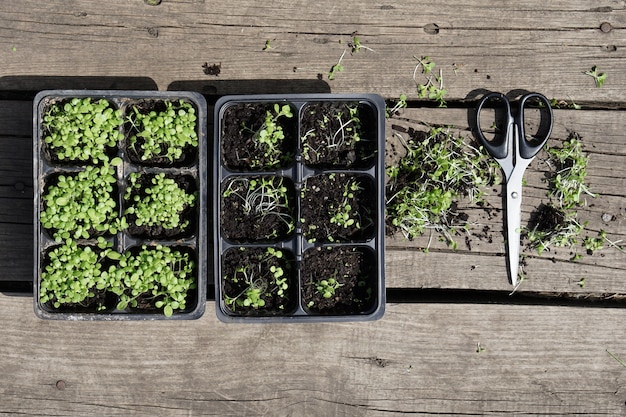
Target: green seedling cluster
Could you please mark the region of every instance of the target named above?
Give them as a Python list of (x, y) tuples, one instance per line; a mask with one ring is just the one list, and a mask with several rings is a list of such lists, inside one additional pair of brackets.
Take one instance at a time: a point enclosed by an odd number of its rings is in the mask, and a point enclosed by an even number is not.
[(106, 165), (101, 167), (93, 166), (87, 166), (84, 170), (74, 174), (59, 175), (56, 181), (48, 186), (47, 190), (42, 196), (44, 207), (40, 214), (40, 221), (43, 228), (52, 231), (54, 239), (58, 242), (67, 239), (87, 239), (95, 235), (107, 233), (115, 234), (120, 228), (126, 227), (122, 220), (117, 218), (116, 202), (113, 196), (113, 186), (116, 182), (113, 168)]
[[(549, 156), (548, 163), (554, 166), (555, 172), (549, 183), (549, 196), (551, 201), (544, 207), (544, 212), (551, 213), (549, 217), (555, 219), (547, 223), (552, 227), (542, 227), (543, 221), (539, 221), (529, 230), (524, 231), (531, 245), (540, 255), (551, 246), (562, 247), (569, 247), (577, 244), (585, 225), (577, 221), (577, 208), (585, 204), (584, 196), (596, 197), (590, 191), (585, 183), (587, 172), (588, 157), (582, 152), (582, 145), (577, 134), (572, 133), (559, 149), (554, 147), (547, 150)], [(589, 246), (593, 245), (589, 241)]]
[(356, 179), (353, 179), (344, 185), (343, 199), (337, 204), (329, 203), (328, 210), (331, 216), (330, 221), (331, 224), (336, 224), (344, 228), (353, 227), (360, 228), (360, 225), (358, 217), (358, 213), (353, 212), (352, 206), (349, 203), (355, 198), (355, 192), (363, 191)]
[(407, 107), (408, 106), (407, 102), (407, 98), (406, 94), (400, 94), (399, 98), (396, 102), (393, 107), (389, 108), (390, 107), (387, 107), (386, 112), (386, 117), (388, 118), (394, 116), (399, 110)]
[[(245, 307), (257, 309), (265, 307), (267, 298), (273, 297), (275, 295), (284, 301), (277, 306), (281, 310), (285, 308), (285, 304), (287, 300), (287, 291), (289, 287), (288, 280), (280, 261), (283, 257), (283, 252), (277, 248), (268, 247), (254, 259), (250, 259), (246, 265), (239, 265), (232, 276), (225, 276), (223, 280), (232, 282), (234, 284), (240, 284), (244, 289), (235, 295), (224, 294), (224, 300), (226, 305), (234, 312), (239, 308)], [(241, 251), (247, 251), (247, 248), (240, 248)]]
[(468, 231), (470, 225), (454, 212), (453, 203), (464, 196), (474, 202), (481, 201), (484, 188), (495, 183), (497, 179), (498, 166), (482, 149), (473, 147), (463, 141), (463, 138), (454, 136), (446, 128), (433, 128), (419, 140), (416, 135), (403, 143), (406, 149), (406, 155), (396, 164), (387, 168), (389, 183), (387, 187), (387, 216), (392, 226), (400, 230), (408, 240), (423, 234), (427, 230), (435, 230), (442, 234), (452, 247), (456, 249), (456, 244), (452, 236), (458, 229)]
[[(197, 198), (196, 193), (188, 193), (172, 178), (167, 177), (164, 173), (158, 173), (151, 178), (149, 186), (145, 187), (139, 180), (145, 174), (137, 173), (131, 173), (128, 177), (128, 186), (124, 198), (130, 205), (123, 214), (132, 214), (136, 216), (135, 225), (140, 226), (161, 226), (167, 229), (186, 228), (189, 224), (188, 220), (183, 220), (181, 216), (185, 209), (195, 206)], [(137, 193), (140, 189), (143, 193)]]
[(62, 102), (51, 105), (43, 117), (43, 125), (47, 132), (43, 140), (54, 153), (59, 160), (72, 162), (81, 161), (90, 161), (95, 164), (108, 161), (107, 149), (117, 146), (118, 141), (122, 140), (123, 136), (119, 129), (122, 122), (122, 110), (115, 110), (107, 100), (102, 99), (97, 101), (90, 98), (74, 98), (67, 102)]
[(251, 131), (253, 134), (252, 140), (258, 152), (262, 153), (265, 160), (261, 159), (250, 159), (250, 165), (253, 169), (261, 167), (274, 168), (279, 166), (284, 161), (288, 159), (289, 155), (285, 155), (281, 145), (285, 139), (285, 135), (282, 126), (277, 122), (281, 117), (292, 118), (293, 114), (290, 106), (286, 104), (281, 107), (279, 104), (274, 104), (273, 111), (269, 110), (266, 113), (265, 119), (262, 125), (255, 131), (243, 125), (243, 130)]
[(65, 304), (73, 304), (86, 306), (90, 299), (94, 297), (97, 286), (102, 283), (103, 275), (102, 261), (112, 251), (101, 237), (102, 250), (88, 246), (78, 246), (75, 240), (68, 239), (61, 245), (48, 252), (48, 262), (41, 275), (39, 299), (41, 303), (52, 302), (56, 309)]
[[(164, 103), (166, 107), (164, 111), (152, 111), (143, 114), (137, 107), (133, 107), (134, 113), (127, 116), (127, 120), (136, 130), (136, 134), (130, 136), (129, 145), (140, 157), (143, 162), (157, 158), (167, 158), (170, 162), (180, 159), (185, 149), (189, 147), (198, 145), (198, 140), (196, 124), (197, 120), (196, 111), (192, 104), (180, 99), (177, 103), (166, 101)], [(140, 143), (140, 149), (136, 148)]]
[[(320, 294), (325, 298), (330, 298), (334, 296), (336, 290), (340, 287), (344, 285), (340, 283), (334, 278), (329, 278), (316, 282), (316, 291)], [(312, 301), (309, 303), (313, 303)]]
[(116, 265), (110, 267), (108, 271), (104, 272), (97, 288), (101, 290), (111, 291), (120, 297), (116, 309), (123, 310), (129, 307), (137, 307), (139, 302), (151, 303), (158, 309), (163, 309), (163, 314), (167, 317), (171, 317), (175, 310), (185, 310), (188, 291), (197, 287), (193, 272), (195, 265), (188, 253), (175, 250), (167, 246), (156, 245), (153, 249), (143, 245), (138, 253), (134, 254), (130, 251), (120, 255)]
[[(222, 194), (224, 198), (235, 196), (240, 200), (245, 216), (254, 216), (262, 219), (268, 216), (275, 216), (285, 223), (288, 228), (287, 233), (291, 233), (295, 228), (295, 223), (289, 203), (289, 191), (282, 177), (262, 177), (250, 179), (250, 178), (235, 178), (230, 182)], [(268, 230), (264, 238), (276, 237), (277, 230)]]
[(320, 140), (321, 145), (331, 150), (339, 150), (344, 147), (353, 147), (355, 143), (360, 142), (361, 121), (359, 115), (358, 105), (346, 105), (344, 108), (336, 112), (331, 119), (327, 114), (318, 122), (317, 128), (313, 128), (308, 131), (302, 136), (303, 152), (307, 160), (311, 160), (310, 154), (318, 155), (320, 151), (320, 148), (315, 149), (310, 146), (310, 139), (316, 136), (316, 130), (325, 131), (331, 126), (331, 123), (336, 121), (337, 128), (332, 134), (325, 137)]
[[(427, 55), (420, 58), (414, 55), (414, 59), (418, 62), (413, 71), (413, 80), (416, 82), (418, 98), (434, 100), (438, 103), (439, 107), (446, 107), (446, 103), (444, 97), (447, 93), (443, 85), (443, 73), (440, 68), (437, 76), (434, 72), (434, 69), (436, 65)], [(422, 75), (423, 81), (418, 81), (417, 79), (418, 73)]]

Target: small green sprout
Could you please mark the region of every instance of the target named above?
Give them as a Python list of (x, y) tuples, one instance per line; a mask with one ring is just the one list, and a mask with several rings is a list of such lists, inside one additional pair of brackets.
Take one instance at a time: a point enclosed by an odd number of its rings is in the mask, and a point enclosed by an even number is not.
[(406, 94), (400, 94), (398, 101), (395, 104), (391, 109), (387, 108), (386, 114), (387, 118), (391, 117), (397, 113), (400, 109), (408, 107), (407, 106), (407, 98)]
[(599, 88), (603, 86), (605, 82), (607, 77), (606, 73), (599, 73), (597, 68), (598, 67), (594, 65), (591, 69), (591, 70), (586, 71), (584, 74), (589, 76), (593, 78), (595, 83), (595, 86)]
[(569, 109), (579, 110), (583, 108), (572, 100), (569, 100), (572, 102), (570, 102), (563, 100), (558, 100), (554, 97), (550, 102), (551, 107), (554, 109), (568, 108)]
[(198, 146), (198, 138), (196, 128), (197, 117), (195, 108), (190, 103), (180, 99), (177, 103), (165, 101), (165, 110), (158, 112), (153, 110), (146, 114), (141, 112), (137, 107), (133, 107), (133, 112), (126, 119), (137, 132), (129, 137), (129, 145), (140, 157), (142, 161), (147, 161), (160, 158), (165, 158), (171, 162), (180, 159), (187, 148)]
[(134, 223), (138, 226), (161, 226), (166, 229), (185, 228), (190, 224), (188, 220), (183, 221), (181, 215), (187, 208), (194, 207), (197, 199), (197, 193), (188, 193), (172, 178), (167, 177), (165, 173), (160, 173), (153, 175), (147, 187), (138, 180), (147, 174), (131, 173), (128, 178), (128, 185), (124, 197), (128, 205), (124, 213), (125, 215), (132, 214), (136, 217)]
[[(443, 73), (440, 68), (438, 75), (434, 75), (433, 71), (436, 65), (427, 55), (420, 58), (413, 56), (418, 62), (415, 67), (413, 73), (413, 80), (415, 81), (419, 98), (425, 98), (434, 100), (438, 103), (439, 107), (446, 107), (446, 103), (444, 97), (447, 93), (443, 86)], [(416, 77), (421, 67), (421, 73), (426, 81), (425, 83), (417, 81)]]
[(315, 283), (317, 292), (323, 296), (323, 298), (330, 298), (334, 296), (336, 290), (340, 287), (344, 285), (340, 283), (334, 278), (329, 278), (318, 281), (316, 284)]
[(271, 46), (271, 40), (269, 39), (268, 38), (265, 42), (263, 49), (263, 51), (267, 51), (273, 49)]
[(332, 66), (331, 69), (328, 74), (328, 79), (330, 80), (334, 80), (335, 76), (336, 73), (343, 72), (344, 68), (342, 64), (341, 64), (346, 52), (345, 50), (344, 50), (337, 63)]
[(351, 42), (348, 43), (348, 47), (350, 48), (352, 54), (356, 54), (357, 53), (362, 49), (369, 50), (367, 51), (375, 52), (374, 50), (362, 44), (357, 36), (353, 36)]

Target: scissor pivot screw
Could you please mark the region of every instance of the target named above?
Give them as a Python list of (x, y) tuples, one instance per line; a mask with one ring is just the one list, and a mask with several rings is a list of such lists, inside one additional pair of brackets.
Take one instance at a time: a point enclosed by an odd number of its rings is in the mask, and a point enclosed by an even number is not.
[(516, 193), (515, 191), (511, 193), (511, 196), (513, 199), (517, 199), (519, 195), (517, 191)]

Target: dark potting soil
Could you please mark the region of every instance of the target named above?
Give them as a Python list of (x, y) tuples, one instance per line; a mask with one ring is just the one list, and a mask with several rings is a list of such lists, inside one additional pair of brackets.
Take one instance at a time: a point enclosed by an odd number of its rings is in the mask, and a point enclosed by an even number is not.
[(535, 230), (541, 232), (549, 232), (555, 230), (560, 226), (564, 224), (565, 218), (565, 213), (552, 205), (540, 204), (536, 211), (531, 214), (531, 218), (529, 222), (529, 226), (530, 230)]
[(274, 103), (244, 103), (231, 106), (226, 109), (223, 116), (221, 149), (223, 162), (227, 168), (235, 170), (258, 170), (283, 168), (293, 163), (295, 156), (297, 129), (297, 113), (292, 111), (294, 117), (288, 118), (283, 116), (278, 118), (277, 125), (282, 127), (285, 138), (279, 146), (281, 157), (276, 165), (274, 159), (266, 157), (264, 148), (257, 145), (253, 139), (257, 131), (261, 129), (264, 124), (267, 111), (274, 111)]
[[(130, 145), (130, 138), (137, 135), (140, 132), (135, 125), (135, 108), (142, 114), (147, 114), (153, 111), (160, 113), (166, 111), (166, 103), (162, 100), (143, 99), (133, 103), (126, 111), (126, 117), (130, 117), (132, 121), (128, 121), (124, 124), (125, 136), (125, 140), (123, 146), (127, 156), (133, 163), (146, 166), (169, 167), (187, 166), (193, 164), (197, 158), (197, 148), (193, 146), (189, 145), (184, 148), (181, 156), (172, 160), (166, 157), (153, 157), (146, 160), (141, 159), (143, 153), (142, 148), (145, 143), (145, 139), (141, 136), (137, 136), (137, 140), (134, 147)], [(161, 153), (166, 155), (167, 149), (163, 143), (161, 146)]]
[[(310, 242), (347, 242), (363, 240), (373, 237), (375, 217), (376, 195), (371, 179), (366, 177), (341, 173), (333, 173), (314, 176), (307, 179), (302, 192), (301, 207), (302, 230), (305, 238)], [(339, 213), (344, 212), (345, 207), (349, 207), (349, 218), (355, 220), (352, 225), (340, 224), (332, 219)], [(349, 190), (350, 185), (355, 183), (359, 186), (357, 190)]]
[[(376, 118), (373, 109), (368, 105), (355, 102), (320, 102), (306, 105), (302, 110), (301, 121), (301, 131), (303, 146), (302, 156), (305, 164), (314, 167), (328, 168), (333, 167), (344, 167), (361, 168), (373, 164), (376, 151)], [(357, 109), (355, 118), (351, 117), (350, 108)], [(358, 142), (353, 140), (355, 133), (359, 138)]]
[[(303, 306), (313, 312), (324, 314), (355, 314), (366, 313), (374, 306), (377, 296), (377, 290), (374, 286), (376, 278), (375, 257), (372, 252), (364, 248), (338, 246), (330, 248), (316, 248), (306, 251), (303, 256), (301, 271)], [(317, 288), (319, 281), (334, 278), (340, 285), (328, 299)]]
[[(127, 231), (131, 236), (150, 239), (174, 239), (192, 236), (196, 229), (197, 223), (196, 208), (187, 206), (179, 214), (182, 225), (187, 219), (190, 223), (185, 227), (178, 227), (169, 229), (159, 225), (147, 226), (149, 225), (136, 226), (137, 215), (133, 213), (125, 215), (128, 223)], [(151, 181), (155, 174), (143, 174), (137, 181), (141, 188), (132, 190), (129, 199), (124, 201), (125, 206), (124, 211), (130, 204), (137, 194), (141, 199), (147, 195), (145, 190), (151, 186)], [(175, 180), (179, 187), (183, 189), (188, 195), (198, 190), (193, 177), (184, 175), (166, 175), (167, 178), (171, 178)], [(196, 200), (196, 207), (198, 203)]]
[[(285, 239), (295, 231), (295, 218), (294, 213), (296, 205), (294, 184), (288, 179), (279, 177), (263, 177), (270, 180), (277, 186), (281, 185), (287, 187), (288, 198), (282, 196), (275, 201), (269, 201), (267, 196), (250, 189), (249, 180), (258, 180), (262, 177), (246, 177), (247, 178), (236, 178), (227, 181), (222, 190), (221, 223), (221, 231), (224, 238), (230, 241), (239, 243), (276, 241)], [(225, 188), (232, 191), (228, 197), (223, 197)]]
[[(294, 276), (295, 272), (293, 256), (286, 251), (282, 250), (283, 257), (268, 256), (266, 248), (257, 247), (253, 248), (241, 248), (235, 247), (226, 251), (222, 258), (222, 289), (224, 298), (228, 297), (233, 298), (246, 299), (245, 292), (251, 285), (262, 290), (260, 296), (265, 304), (261, 307), (232, 305), (225, 305), (233, 314), (245, 316), (271, 316), (291, 314), (295, 308), (297, 300), (296, 292), (297, 288)], [(283, 296), (279, 296), (272, 267), (282, 268), (284, 274), (282, 278), (286, 277), (288, 288), (283, 291)], [(246, 275), (250, 279), (246, 282)], [(245, 268), (245, 274), (241, 271)], [(233, 280), (234, 276), (238, 281)]]

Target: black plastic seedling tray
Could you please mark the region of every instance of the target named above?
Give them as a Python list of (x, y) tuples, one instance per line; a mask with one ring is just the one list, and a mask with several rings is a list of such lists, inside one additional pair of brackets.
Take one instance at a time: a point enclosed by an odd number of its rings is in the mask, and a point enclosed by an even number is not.
[[(195, 212), (190, 223), (191, 231), (184, 235), (161, 238), (139, 237), (121, 229), (115, 234), (104, 237), (113, 244), (113, 249), (121, 253), (145, 245), (152, 247), (160, 245), (190, 253), (195, 263), (196, 285), (189, 295), (185, 309), (176, 311), (168, 319), (196, 319), (203, 314), (206, 302), (206, 287), (209, 252), (207, 238), (207, 106), (203, 95), (192, 92), (124, 91), (103, 90), (50, 90), (40, 92), (34, 99), (33, 119), (34, 185), (34, 237), (35, 241), (34, 296), (35, 313), (39, 318), (73, 320), (152, 320), (167, 319), (162, 312), (155, 309), (145, 312), (130, 308), (116, 310), (117, 300), (115, 294), (107, 293), (104, 311), (82, 311), (78, 309), (56, 309), (40, 301), (40, 286), (42, 269), (46, 261), (46, 253), (60, 244), (52, 238), (50, 231), (42, 227), (40, 213), (43, 207), (42, 196), (49, 182), (60, 175), (71, 175), (85, 169), (89, 163), (58, 163), (51, 158), (43, 139), (44, 133), (43, 116), (51, 104), (77, 98), (105, 99), (116, 109), (120, 109), (124, 121), (133, 104), (148, 101), (183, 101), (189, 103), (195, 108), (198, 145), (190, 158), (168, 166), (161, 166), (132, 161), (126, 149), (125, 141), (128, 131), (128, 124), (123, 122), (119, 128), (124, 138), (117, 145), (112, 156), (120, 158), (122, 162), (115, 170), (118, 216), (123, 216), (123, 196), (127, 186), (127, 178), (130, 173), (161, 174), (187, 177), (197, 192)], [(78, 240), (77, 244), (95, 246), (96, 237)]]
[[(214, 147), (215, 159), (213, 185), (214, 199), (214, 230), (216, 311), (219, 319), (225, 322), (306, 322), (363, 321), (379, 319), (384, 314), (385, 304), (384, 241), (384, 184), (385, 102), (380, 96), (371, 94), (312, 94), (308, 95), (252, 95), (223, 97), (217, 101), (214, 116)], [(360, 233), (346, 239), (325, 240), (307, 235), (307, 230), (314, 230), (302, 219), (307, 180), (324, 175), (329, 175), (334, 178), (347, 177), (356, 178), (370, 201), (372, 222)], [(274, 237), (252, 238), (246, 236), (247, 230), (237, 230), (242, 236), (225, 235), (223, 229), (225, 218), (231, 215), (226, 211), (224, 192), (229, 188), (252, 201), (254, 196), (247, 194), (231, 185), (235, 180), (248, 183), (250, 179), (257, 181), (265, 179), (279, 179), (290, 194), (289, 204), (294, 210), (295, 227), (285, 233), (276, 233)], [(355, 297), (368, 297), (361, 309), (351, 310), (347, 308), (316, 310), (313, 303), (306, 300), (306, 286), (330, 277), (305, 275), (302, 269), (313, 252), (325, 253), (344, 250), (356, 254), (370, 268), (359, 284), (370, 288), (367, 296), (355, 289)], [(338, 157), (338, 163), (320, 164), (311, 162), (310, 156), (317, 151), (306, 148), (303, 136), (307, 135), (304, 115), (317, 104), (330, 103), (339, 107), (345, 104), (357, 109), (365, 133), (360, 144), (372, 155), (363, 161), (350, 152)], [(227, 147), (232, 154), (232, 146), (225, 144), (224, 137), (238, 129), (245, 130), (246, 126), (225, 121), (225, 115), (236, 112), (243, 115), (251, 113), (246, 107), (257, 105), (272, 112), (275, 104), (290, 106), (293, 117), (280, 119), (288, 142), (281, 150), (281, 155), (291, 155), (272, 168), (265, 166), (250, 168), (239, 166), (239, 162), (249, 162), (242, 145), (233, 152), (241, 161), (232, 161), (231, 156), (225, 157)], [(262, 308), (254, 309), (237, 306), (235, 297), (242, 297), (241, 293), (226, 294), (226, 272), (232, 270), (232, 257), (243, 253), (263, 257), (268, 248), (281, 251), (281, 269), (290, 264), (291, 270), (284, 275), (288, 277), (288, 300), (278, 308), (269, 308), (266, 301)], [(257, 279), (256, 270), (243, 263), (239, 268), (239, 284), (243, 276), (252, 284), (247, 288), (258, 288), (262, 292), (267, 290), (267, 285)], [(228, 291), (232, 291), (232, 278), (228, 278), (231, 286)]]

